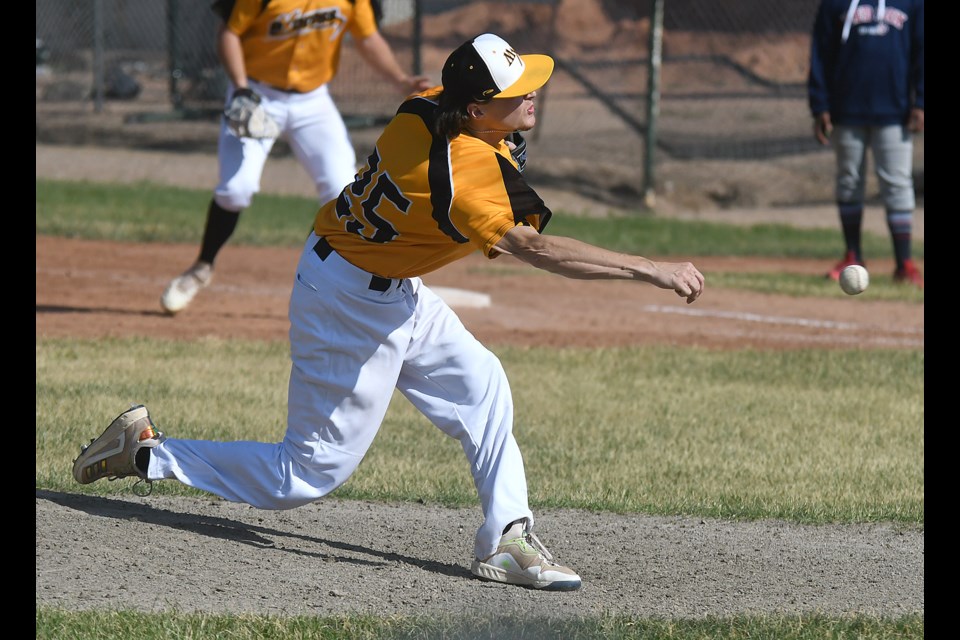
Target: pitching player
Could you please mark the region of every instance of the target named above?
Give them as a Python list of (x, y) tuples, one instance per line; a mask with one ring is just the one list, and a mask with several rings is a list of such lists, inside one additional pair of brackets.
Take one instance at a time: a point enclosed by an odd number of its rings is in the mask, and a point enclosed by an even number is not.
[[(428, 88), (431, 82), (424, 76), (411, 76), (402, 70), (386, 40), (378, 32), (372, 0), (218, 0), (212, 5), (222, 20), (217, 37), (218, 52), (229, 80), (228, 99), (218, 141), (219, 180), (209, 207), (198, 259), (183, 273), (172, 280), (161, 296), (161, 306), (170, 315), (185, 309), (201, 289), (211, 284), (215, 259), (236, 228), (241, 211), (249, 206), (258, 190), (265, 163), (277, 137), (283, 138), (311, 177), (321, 204), (335, 197), (343, 187), (354, 179), (357, 159), (345, 125), (328, 91), (328, 84), (337, 71), (343, 39), (348, 32), (364, 60), (405, 95)], [(254, 131), (251, 113), (266, 119), (266, 127)]]
[(541, 589), (574, 590), (582, 584), (577, 572), (557, 562), (532, 531), (534, 516), (529, 506), (523, 458), (512, 431), (514, 407), (509, 383), (499, 359), (469, 332), (448, 305), (422, 282), (421, 276), (477, 251), (492, 260), (507, 254), (536, 267), (575, 279), (631, 280), (671, 290), (691, 304), (703, 293), (704, 277), (690, 262), (668, 263), (606, 250), (576, 239), (542, 234), (552, 212), (523, 178), (504, 138), (534, 126), (537, 91), (553, 73), (554, 61), (546, 55), (520, 55), (506, 42), (494, 34), (482, 34), (464, 43), (447, 57), (441, 85), (405, 100), (353, 182), (320, 209), (297, 266), (289, 307), (292, 368), (289, 382), (287, 429), (282, 443), (197, 441), (169, 438), (157, 430), (143, 405), (124, 412), (74, 462), (74, 477), (79, 483), (133, 475), (146, 482), (171, 478), (226, 498), (266, 509), (286, 509), (312, 502), (341, 486), (357, 468), (378, 431), (396, 388), (443, 432), (459, 441), (474, 479), (484, 518), (475, 538), (472, 574), (484, 579)]

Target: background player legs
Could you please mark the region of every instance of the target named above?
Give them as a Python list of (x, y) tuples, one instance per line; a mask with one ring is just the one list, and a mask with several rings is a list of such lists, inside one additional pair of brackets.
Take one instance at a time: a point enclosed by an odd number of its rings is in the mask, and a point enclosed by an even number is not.
[(837, 280), (842, 269), (851, 264), (865, 265), (861, 242), (862, 219), (864, 211), (866, 164), (867, 160), (866, 149), (868, 141), (866, 128), (836, 125), (834, 129), (832, 142), (836, 157), (836, 176), (835, 193), (845, 249), (844, 257), (827, 273), (827, 277)]
[(915, 269), (912, 258), (912, 232), (915, 197), (912, 172), (913, 143), (911, 134), (905, 126), (893, 125), (874, 129), (871, 134), (871, 144), (876, 172), (879, 182), (881, 196), (885, 206), (887, 224), (890, 232), (896, 266), (895, 277), (903, 278), (909, 269)]
[(346, 126), (330, 95), (326, 85), (310, 93), (300, 96), (293, 96), (288, 102), (289, 127), (286, 139), (298, 160), (313, 180), (320, 205), (336, 198), (344, 187), (353, 181), (357, 170), (356, 154)]
[(210, 285), (213, 277), (214, 262), (220, 251), (235, 231), (241, 211), (251, 204), (254, 194), (259, 191), (262, 173), (269, 153), (275, 143), (274, 139), (239, 138), (230, 131), (222, 120), (218, 143), (219, 181), (208, 209), (203, 236), (197, 260), (185, 271), (171, 281), (161, 296), (161, 305), (167, 313), (177, 313), (188, 305), (200, 290)]

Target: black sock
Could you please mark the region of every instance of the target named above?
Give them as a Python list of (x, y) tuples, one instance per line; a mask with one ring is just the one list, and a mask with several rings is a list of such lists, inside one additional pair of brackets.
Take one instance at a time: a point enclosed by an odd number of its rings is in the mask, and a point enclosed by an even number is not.
[(913, 211), (887, 211), (887, 224), (892, 239), (895, 261), (897, 269), (902, 270), (906, 261), (912, 258), (911, 246)]
[(220, 250), (226, 243), (236, 228), (240, 213), (228, 211), (220, 207), (212, 198), (208, 210), (207, 219), (200, 251), (199, 260), (212, 264)]
[(863, 207), (862, 203), (838, 203), (839, 214), (846, 250), (854, 252), (858, 261), (863, 262), (861, 243), (861, 231), (863, 212)]
[(138, 450), (135, 456), (135, 465), (143, 474), (147, 473), (150, 457), (150, 447), (143, 447)]

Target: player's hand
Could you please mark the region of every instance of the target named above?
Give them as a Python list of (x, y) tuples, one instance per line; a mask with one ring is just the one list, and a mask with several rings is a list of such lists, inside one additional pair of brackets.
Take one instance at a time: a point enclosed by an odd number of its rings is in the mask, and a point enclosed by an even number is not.
[(919, 108), (913, 108), (910, 113), (908, 121), (908, 128), (911, 132), (920, 133), (924, 131), (924, 110)]
[(655, 285), (665, 289), (672, 289), (689, 304), (695, 301), (703, 292), (705, 281), (703, 274), (690, 262), (674, 263), (658, 262), (654, 263), (656, 268), (651, 281)]
[(398, 88), (405, 96), (427, 90), (435, 85), (426, 75), (417, 75), (415, 76), (406, 76), (395, 82)]
[(814, 136), (821, 145), (828, 145), (833, 128), (830, 113), (828, 112), (824, 112), (814, 117), (813, 128)]

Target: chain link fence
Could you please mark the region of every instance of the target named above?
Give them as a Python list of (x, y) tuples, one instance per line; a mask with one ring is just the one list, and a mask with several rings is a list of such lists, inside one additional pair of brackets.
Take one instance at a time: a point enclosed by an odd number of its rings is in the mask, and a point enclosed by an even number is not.
[[(552, 169), (583, 178), (579, 163), (587, 157), (642, 179), (648, 125), (652, 0), (554, 0), (499, 2), (456, 0), (382, 0), (381, 29), (404, 67), (428, 74), (439, 83), (439, 71), (447, 54), (463, 40), (486, 30), (499, 33), (521, 52), (543, 51), (553, 55), (558, 65), (552, 81), (539, 93), (538, 125), (532, 135), (549, 148)], [(712, 159), (756, 160), (822, 151), (812, 140), (805, 90), (811, 29), (817, 0), (774, 3), (757, 0), (665, 0), (655, 147), (658, 162)], [(214, 49), (215, 18), (207, 0), (36, 0), (38, 132), (44, 105), (73, 101), (99, 109), (105, 104), (125, 102), (147, 112), (166, 112), (166, 118), (215, 117), (223, 105), (225, 80)], [(400, 99), (347, 43), (331, 90), (349, 126), (362, 127), (388, 120)]]

